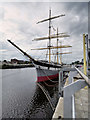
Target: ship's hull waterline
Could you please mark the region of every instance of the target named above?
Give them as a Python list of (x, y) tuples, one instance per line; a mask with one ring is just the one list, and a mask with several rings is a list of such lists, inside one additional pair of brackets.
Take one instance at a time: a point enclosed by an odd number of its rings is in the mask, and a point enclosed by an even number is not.
[(37, 72), (37, 82), (42, 82), (56, 80), (57, 79), (58, 80), (59, 75), (58, 70), (52, 70), (39, 68), (36, 68)]

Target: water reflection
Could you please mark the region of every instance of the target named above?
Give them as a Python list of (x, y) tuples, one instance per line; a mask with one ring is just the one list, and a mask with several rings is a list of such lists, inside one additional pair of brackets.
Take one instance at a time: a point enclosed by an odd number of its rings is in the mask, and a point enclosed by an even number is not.
[[(33, 117), (38, 118), (43, 118), (43, 117), (47, 118), (51, 118), (53, 113), (52, 108), (50, 106), (49, 102), (47, 100), (45, 95), (39, 87), (40, 86), (36, 85), (36, 90), (34, 95), (31, 101), (29, 112), (29, 116), (27, 117), (31, 118), (35, 118)], [(49, 88), (47, 89), (49, 92), (54, 104), (56, 103), (57, 99), (57, 93), (55, 97), (55, 93), (57, 92), (57, 87), (52, 87), (54, 88)]]
[[(51, 109), (50, 105), (47, 100), (45, 95), (44, 95), (42, 91), (38, 86), (35, 81), (36, 81), (36, 71), (35, 69), (31, 69), (27, 68), (29, 69), (22, 69), (20, 70), (18, 69), (14, 71), (10, 70), (3, 71), (3, 81), (2, 98), (2, 106), (3, 118), (51, 118), (53, 113), (52, 109)], [(57, 87), (51, 88), (46, 87), (49, 92), (51, 97), (54, 104), (56, 104), (57, 98)], [(18, 73), (20, 74), (15, 74)]]

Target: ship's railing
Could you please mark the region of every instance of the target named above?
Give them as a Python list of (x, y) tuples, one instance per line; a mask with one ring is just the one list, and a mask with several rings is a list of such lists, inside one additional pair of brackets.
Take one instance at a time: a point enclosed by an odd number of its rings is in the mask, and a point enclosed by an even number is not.
[[(76, 67), (74, 68), (67, 68), (66, 70), (66, 68), (59, 71), (59, 100), (62, 96), (63, 98), (63, 118), (75, 118), (75, 107), (74, 94), (78, 91), (86, 86), (89, 86), (90, 88), (90, 79), (85, 75), (77, 68)], [(65, 71), (70, 71), (68, 79), (68, 83), (63, 87), (63, 72)], [(77, 73), (82, 77), (79, 77), (77, 81), (74, 81), (74, 79), (77, 74)], [(53, 117), (53, 119), (55, 115), (54, 113)], [(57, 117), (60, 117), (60, 113), (59, 116)], [(57, 105), (56, 109), (58, 107)], [(57, 114), (57, 111), (56, 112)]]
[[(72, 72), (71, 70), (70, 75), (68, 79), (69, 83), (69, 85), (65, 86), (63, 89), (64, 103), (64, 118), (75, 118), (75, 108), (74, 95), (76, 92), (88, 85), (89, 87), (90, 85), (90, 81), (87, 76), (82, 73), (79, 69), (75, 67), (75, 70), (77, 71)], [(83, 78), (77, 80), (77, 81), (74, 82), (74, 78), (78, 71), (79, 75)]]
[(77, 68), (75, 66), (75, 68), (80, 75), (85, 81), (90, 87), (90, 79)]

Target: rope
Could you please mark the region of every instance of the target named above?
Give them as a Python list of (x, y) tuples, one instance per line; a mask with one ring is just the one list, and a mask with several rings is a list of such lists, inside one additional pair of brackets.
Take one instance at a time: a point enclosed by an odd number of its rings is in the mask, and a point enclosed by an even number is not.
[(46, 86), (50, 87), (54, 87), (58, 85), (58, 83), (57, 83), (54, 85), (49, 85), (45, 82), (43, 82)]
[(53, 111), (55, 110), (54, 106), (51, 101), (51, 98), (48, 92), (49, 91), (45, 91), (47, 90), (39, 83), (36, 84), (41, 88), (41, 89), (45, 95), (50, 104), (51, 107)]
[(41, 58), (43, 56), (44, 52), (37, 58), (37, 60)]
[(54, 81), (49, 78), (43, 69), (42, 70), (48, 79), (49, 80), (54, 83), (57, 83), (59, 81)]
[(47, 51), (45, 60), (47, 60), (48, 53), (48, 49)]
[(53, 26), (51, 21), (51, 26), (53, 29), (53, 31), (57, 31), (56, 30)]

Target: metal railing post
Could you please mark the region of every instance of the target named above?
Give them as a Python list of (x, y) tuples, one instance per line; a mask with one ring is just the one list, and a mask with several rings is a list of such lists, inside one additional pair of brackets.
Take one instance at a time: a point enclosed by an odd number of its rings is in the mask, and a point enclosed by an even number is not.
[(87, 34), (85, 39), (86, 43), (86, 47), (87, 59), (87, 74), (88, 72), (88, 61), (89, 63), (88, 58), (88, 34)]
[(84, 74), (86, 75), (87, 74), (86, 67), (86, 52), (85, 39), (85, 34), (83, 34), (83, 50), (84, 62)]
[(76, 92), (83, 88), (87, 85), (85, 81), (86, 80), (78, 80), (70, 84), (65, 87), (64, 88), (64, 118), (72, 118), (72, 115), (74, 118), (75, 116), (73, 116), (72, 110), (73, 109), (74, 111), (72, 104), (72, 95), (76, 94), (74, 93)]
[(90, 88), (90, 79), (77, 68), (75, 66), (75, 68), (80, 75), (86, 82), (89, 86)]
[(59, 71), (59, 97), (62, 96), (62, 88), (63, 76), (63, 71)]
[[(72, 118), (72, 102), (73, 100), (72, 95), (73, 94), (69, 95), (70, 93), (70, 89), (69, 92), (67, 88), (66, 90), (67, 85), (66, 88), (65, 86), (63, 90), (64, 92), (64, 107), (63, 105), (64, 109), (64, 118)], [(73, 77), (78, 73), (75, 71), (70, 71), (69, 77), (68, 80), (69, 85), (68, 86), (71, 84), (72, 84), (72, 81)], [(72, 89), (71, 88), (71, 90), (72, 90)]]

